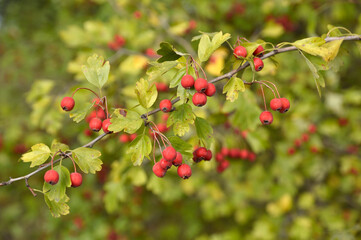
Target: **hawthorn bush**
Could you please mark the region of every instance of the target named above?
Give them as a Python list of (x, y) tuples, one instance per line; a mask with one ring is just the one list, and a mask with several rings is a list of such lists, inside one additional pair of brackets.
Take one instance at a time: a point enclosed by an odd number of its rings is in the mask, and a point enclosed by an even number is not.
[(291, 1), (228, 1), (215, 3), (207, 1), (106, 1), (48, 2), (0, 1), (0, 28), (1, 78), (3, 82), (1, 93), (0, 163), (1, 183), (0, 200), (2, 204), (0, 234), (2, 239), (243, 239), (356, 239), (360, 237), (360, 194), (361, 94), (359, 76), (361, 28), (360, 5), (353, 2), (305, 1), (295, 3)]

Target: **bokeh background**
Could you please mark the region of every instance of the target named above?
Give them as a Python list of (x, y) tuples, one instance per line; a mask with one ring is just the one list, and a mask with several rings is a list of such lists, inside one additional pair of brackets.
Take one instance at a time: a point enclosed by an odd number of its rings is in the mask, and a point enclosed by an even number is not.
[[(275, 82), (282, 95), (291, 100), (291, 111), (284, 115), (274, 114), (274, 123), (268, 127), (261, 126), (257, 116), (263, 104), (258, 87), (248, 88), (235, 105), (227, 105), (221, 93), (223, 82), (217, 85), (218, 94), (202, 109), (193, 110), (208, 119), (214, 129), (213, 155), (223, 148), (247, 149), (257, 154), (255, 161), (230, 159), (230, 167), (221, 173), (217, 173), (215, 160), (192, 166), (193, 176), (185, 181), (179, 178), (174, 168), (161, 180), (152, 175), (152, 165), (148, 160), (140, 167), (133, 167), (126, 153), (127, 144), (119, 142), (119, 134), (115, 134), (94, 146), (102, 152), (103, 170), (95, 175), (85, 175), (82, 187), (68, 190), (70, 214), (56, 219), (52, 216), (40, 192), (35, 199), (22, 181), (0, 188), (0, 238), (5, 240), (16, 239), (225, 239), (360, 239), (361, 182), (360, 171), (361, 117), (360, 48), (354, 42), (345, 42), (330, 70), (322, 72), (326, 85), (319, 97), (311, 72), (299, 53), (293, 52), (277, 55), (278, 67), (266, 61), (264, 70), (257, 75), (257, 79)], [(112, 107), (130, 107), (135, 105), (134, 83), (142, 77), (147, 78), (146, 71), (161, 41), (167, 41), (180, 50), (195, 54), (198, 42), (190, 40), (202, 32), (224, 31), (233, 35), (229, 43), (234, 44), (238, 36), (254, 41), (260, 39), (276, 44), (328, 33), (329, 25), (345, 27), (354, 33), (361, 34), (361, 5), (359, 1), (302, 1), (280, 0), (219, 1), (87, 0), (54, 0), (18, 1), (0, 0), (0, 134), (1, 138), (0, 163), (0, 182), (31, 172), (28, 164), (17, 161), (32, 145), (40, 142), (48, 144), (57, 139), (75, 148), (88, 142), (97, 135), (87, 132), (87, 122), (76, 124), (59, 108), (60, 99), (78, 87), (90, 87), (81, 71), (81, 66), (91, 54), (96, 53), (111, 61), (111, 76), (104, 91)], [(204, 66), (210, 79), (220, 75), (223, 67), (232, 56), (230, 47), (225, 43)], [(43, 177), (41, 173), (30, 179), (31, 187), (42, 190)], [(111, 45), (115, 35), (123, 37), (126, 43), (118, 49)], [(159, 99), (173, 96), (177, 91), (171, 89), (159, 93)], [(169, 75), (163, 75), (156, 82), (169, 84)], [(152, 119), (157, 123), (162, 123), (161, 113)], [(192, 131), (184, 139), (193, 144)], [(243, 79), (251, 82), (251, 74), (246, 72)], [(272, 97), (272, 93), (265, 91), (268, 102)], [(90, 99), (90, 95), (81, 95), (79, 99)], [(166, 136), (174, 135), (170, 129)], [(66, 161), (65, 165), (71, 168), (71, 163)]]

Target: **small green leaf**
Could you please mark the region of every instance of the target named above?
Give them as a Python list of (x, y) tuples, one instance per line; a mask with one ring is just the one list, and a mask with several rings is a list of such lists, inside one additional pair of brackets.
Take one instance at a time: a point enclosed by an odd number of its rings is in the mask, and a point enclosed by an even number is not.
[(60, 201), (64, 198), (66, 197), (66, 188), (71, 186), (70, 174), (68, 169), (66, 167), (58, 165), (59, 166), (54, 167), (54, 170), (58, 172), (59, 176), (59, 180), (57, 184), (53, 185), (50, 184), (46, 182), (44, 182), (43, 188), (43, 192), (46, 192), (47, 196), (51, 202), (52, 201), (58, 202)]
[(246, 56), (247, 58), (254, 55), (253, 54), (253, 53), (257, 48), (260, 44), (256, 42), (245, 42), (241, 44), (242, 46), (246, 48), (247, 52), (247, 56)]
[(199, 139), (203, 140), (204, 142), (208, 143), (212, 140), (213, 130), (209, 122), (202, 118), (198, 117), (196, 117), (195, 122), (196, 131)]
[(102, 161), (98, 158), (101, 156), (101, 152), (97, 150), (89, 148), (81, 147), (76, 149), (75, 148), (72, 152), (74, 155), (74, 159), (76, 163), (79, 167), (84, 173), (89, 173), (95, 174), (96, 171), (100, 171), (101, 169)]
[(238, 98), (238, 94), (240, 91), (244, 93), (245, 89), (244, 83), (241, 79), (236, 77), (232, 77), (226, 84), (223, 89), (223, 94), (226, 93), (226, 99), (232, 102), (233, 102)]
[(115, 132), (119, 132), (123, 130), (126, 132), (131, 134), (136, 132), (142, 125), (143, 121), (139, 113), (132, 111), (131, 110), (127, 111), (126, 117), (125, 117), (119, 113), (119, 110), (115, 110), (114, 113), (116, 115), (111, 118), (111, 125), (109, 125), (109, 130)]
[(31, 167), (32, 167), (40, 165), (44, 163), (49, 157), (51, 152), (49, 148), (49, 147), (42, 143), (40, 143), (31, 147), (31, 150), (33, 151), (23, 154), (21, 158), (24, 162), (31, 162), (30, 168)]
[(143, 107), (147, 109), (151, 107), (153, 105), (157, 98), (158, 94), (155, 84), (150, 85), (148, 84), (150, 83), (142, 78), (136, 83), (136, 87), (135, 92), (137, 96), (139, 102)]
[(107, 82), (109, 74), (110, 66), (108, 61), (105, 62), (103, 57), (96, 55), (98, 54), (93, 54), (95, 55), (90, 56), (87, 60), (88, 65), (84, 65), (82, 66), (82, 70), (87, 80), (92, 84), (99, 88), (99, 89), (103, 87), (103, 85)]
[(173, 128), (174, 134), (179, 135), (177, 136), (182, 136), (187, 132), (188, 132), (190, 128), (189, 125), (194, 123), (194, 113), (193, 115), (192, 109), (190, 105), (186, 103), (184, 103), (176, 108), (176, 110), (172, 112), (167, 122), (167, 127), (174, 125)]
[(167, 61), (174, 61), (180, 58), (181, 56), (188, 55), (188, 54), (183, 53), (176, 51), (174, 47), (170, 44), (167, 42), (164, 42), (160, 43), (160, 49), (158, 50), (157, 51), (158, 54), (163, 56), (156, 61), (160, 63)]
[(52, 154), (53, 154), (59, 150), (61, 150), (63, 152), (67, 151), (68, 149), (69, 151), (69, 146), (65, 144), (59, 142), (58, 140), (54, 139), (52, 142), (51, 146), (51, 150)]
[(165, 73), (169, 71), (169, 70), (178, 65), (178, 62), (176, 61), (169, 61), (160, 63), (156, 62), (151, 62), (152, 67), (150, 67), (147, 71), (147, 75), (149, 76), (148, 81), (151, 82), (155, 81)]
[(86, 116), (89, 110), (93, 107), (94, 103), (87, 103), (87, 105), (79, 106), (75, 105), (75, 109), (73, 109), (69, 115), (76, 123), (78, 123), (83, 120)]
[(152, 150), (152, 146), (150, 138), (147, 135), (143, 134), (141, 135), (140, 135), (131, 142), (128, 149), (127, 154), (131, 154), (131, 159), (134, 165), (137, 166), (141, 165), (143, 161), (144, 157), (148, 157)]
[(172, 79), (171, 78), (169, 87), (172, 88), (173, 88), (179, 85), (183, 76), (186, 74), (186, 67), (182, 67), (184, 68), (179, 69), (174, 75)]
[(188, 156), (186, 157), (191, 158), (192, 156), (193, 146), (179, 137), (177, 136), (173, 136), (168, 138), (171, 143), (171, 144), (175, 149), (175, 150), (183, 155), (183, 157)]
[(207, 34), (203, 34), (199, 43), (198, 50), (198, 56), (201, 62), (207, 61), (213, 52), (217, 49), (226, 41), (232, 36), (228, 33), (223, 34), (221, 30), (213, 36), (212, 40), (210, 40), (210, 38)]
[(52, 216), (56, 217), (60, 217), (61, 215), (65, 215), (69, 214), (69, 207), (66, 203), (70, 200), (69, 199), (65, 194), (65, 197), (59, 201), (58, 202), (54, 201), (52, 201), (48, 198), (47, 194), (44, 194), (44, 198), (47, 205), (48, 205), (49, 209), (51, 212)]
[[(304, 58), (307, 64), (311, 71), (315, 81), (316, 87), (320, 97), (321, 97), (322, 93), (321, 95), (321, 90), (319, 84), (320, 86), (319, 82), (320, 76), (318, 73), (318, 70), (316, 68), (302, 52), (303, 51), (299, 51), (300, 53)], [(323, 84), (324, 86), (324, 82), (323, 80)], [(322, 79), (321, 82), (323, 79), (322, 77)]]

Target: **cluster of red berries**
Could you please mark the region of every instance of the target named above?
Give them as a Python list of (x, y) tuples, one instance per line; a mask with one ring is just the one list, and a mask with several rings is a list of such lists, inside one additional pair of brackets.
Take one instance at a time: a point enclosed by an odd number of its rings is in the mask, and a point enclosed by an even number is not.
[[(308, 129), (308, 133), (303, 133), (300, 138), (294, 140), (294, 146), (293, 146), (288, 149), (288, 153), (289, 155), (293, 155), (296, 151), (298, 149), (303, 145), (301, 144), (308, 142), (310, 137), (309, 134), (314, 134), (317, 130), (317, 129), (316, 125), (312, 124), (311, 124)], [(320, 150), (315, 146), (311, 146), (310, 149), (311, 152), (316, 153)]]
[(196, 163), (198, 163), (203, 160), (208, 161), (210, 161), (212, 158), (212, 151), (210, 150), (208, 150), (204, 147), (197, 147), (193, 152), (193, 161)]
[(116, 51), (118, 50), (125, 45), (126, 41), (125, 40), (122, 36), (119, 35), (115, 35), (113, 41), (110, 42), (109, 41), (108, 46), (111, 50)]
[[(46, 172), (44, 176), (44, 180), (48, 183), (52, 185), (54, 185), (58, 183), (59, 179), (59, 175), (57, 171), (52, 169)], [(71, 184), (72, 187), (79, 187), (82, 183), (82, 176), (81, 174), (77, 172), (74, 172), (70, 174)]]
[(172, 146), (169, 146), (163, 150), (162, 154), (163, 158), (159, 161), (154, 164), (153, 168), (153, 172), (156, 176), (161, 178), (164, 177), (168, 169), (170, 169), (173, 164), (175, 166), (179, 168), (177, 168), (177, 172), (180, 178), (187, 179), (192, 175), (192, 172), (190, 166), (186, 164), (182, 164), (183, 160), (183, 158), (181, 154), (175, 150)]
[[(97, 132), (101, 129), (106, 133), (111, 133), (108, 129), (109, 125), (111, 124), (110, 119), (109, 117), (108, 119), (102, 105), (102, 101), (98, 98), (97, 98), (93, 100), (93, 101), (97, 110), (93, 111), (86, 117), (86, 121), (89, 123), (89, 127), (92, 131)], [(74, 108), (75, 104), (74, 98), (70, 97), (64, 97), (61, 102), (61, 106), (64, 111), (70, 111)]]
[[(255, 66), (255, 71), (260, 71), (263, 69), (264, 65), (263, 61), (260, 58), (258, 58), (263, 56), (264, 49), (260, 44), (253, 53), (254, 56), (259, 56), (253, 58), (254, 68)], [(241, 46), (236, 46), (238, 47), (234, 48), (233, 54), (236, 58), (243, 57), (241, 58), (246, 58), (247, 56), (247, 51), (245, 47)]]
[(193, 95), (192, 100), (193, 104), (198, 107), (200, 107), (204, 106), (207, 102), (207, 97), (211, 97), (215, 94), (216, 90), (215, 85), (212, 83), (208, 83), (208, 81), (202, 78), (198, 78), (197, 80), (194, 79), (192, 75), (187, 74), (183, 76), (181, 80), (181, 84), (185, 89), (189, 89), (193, 87), (197, 92)]
[[(286, 98), (275, 98), (270, 101), (270, 108), (275, 111), (279, 111), (281, 113), (285, 113), (289, 110), (290, 106), (290, 103), (288, 99)], [(272, 123), (273, 121), (273, 116), (271, 112), (267, 111), (263, 111), (260, 115), (259, 119), (263, 125), (268, 125)]]
[(254, 162), (256, 158), (256, 154), (253, 152), (249, 151), (246, 149), (242, 149), (232, 148), (230, 149), (223, 147), (220, 152), (219, 151), (216, 155), (216, 160), (218, 164), (217, 167), (217, 172), (221, 173), (222, 172), (228, 168), (230, 163), (229, 162), (226, 158), (227, 157), (234, 159), (238, 159), (247, 160), (251, 162)]
[(133, 141), (137, 136), (137, 134), (130, 134), (130, 135), (125, 133), (123, 135), (122, 133), (119, 137), (119, 141), (122, 143), (128, 143)]

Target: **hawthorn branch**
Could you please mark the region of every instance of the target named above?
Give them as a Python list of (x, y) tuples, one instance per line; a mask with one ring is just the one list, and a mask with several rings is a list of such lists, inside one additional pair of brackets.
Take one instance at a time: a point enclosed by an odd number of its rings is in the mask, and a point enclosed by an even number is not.
[[(26, 185), (33, 194), (34, 196), (36, 195), (31, 188), (28, 183), (29, 178), (37, 173), (42, 171), (50, 166), (51, 166), (51, 162), (40, 167), (36, 170), (24, 176), (16, 178), (10, 178), (10, 180), (5, 182), (1, 182), (0, 185), (1, 186), (9, 185), (16, 181), (25, 180)], [(210, 83), (215, 83), (220, 81), (224, 79), (230, 79), (234, 75), (240, 71), (251, 65), (247, 62), (238, 68), (218, 77), (211, 80)], [(268, 53), (261, 57), (261, 59), (265, 59), (280, 53), (288, 52), (297, 50), (297, 48), (293, 46), (289, 46), (291, 47), (287, 47), (276, 49)], [(337, 40), (352, 41), (361, 41), (361, 35), (351, 35), (353, 36), (337, 37), (329, 37), (325, 38), (325, 42), (329, 42)], [(83, 147), (91, 148), (108, 134), (107, 133), (103, 133), (88, 143), (82, 146)], [(142, 119), (146, 120), (149, 116), (161, 111), (160, 108), (158, 108), (141, 115)], [(175, 103), (181, 100), (178, 96), (176, 99), (172, 100), (172, 104), (176, 104)], [(68, 158), (70, 153), (62, 155), (62, 158)], [(244, 81), (244, 84), (251, 85), (255, 82), (250, 82)], [(56, 160), (53, 162), (55, 163), (59, 162), (61, 158), (60, 158)]]

